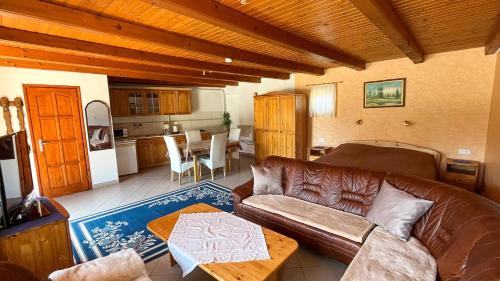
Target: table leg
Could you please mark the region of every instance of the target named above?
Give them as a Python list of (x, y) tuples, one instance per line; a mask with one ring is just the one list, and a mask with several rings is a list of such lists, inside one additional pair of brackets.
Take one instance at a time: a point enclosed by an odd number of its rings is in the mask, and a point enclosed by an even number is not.
[(192, 158), (193, 158), (194, 170), (194, 181), (199, 183), (200, 179), (198, 168), (198, 159), (197, 155), (193, 155)]
[(177, 263), (174, 258), (170, 251), (169, 250), (168, 256), (169, 254), (170, 266), (172, 267), (176, 265)]
[(274, 271), (266, 280), (267, 281), (277, 281), (278, 279), (278, 270)]
[(230, 175), (232, 172), (232, 149), (228, 149), (228, 164), (227, 171)]

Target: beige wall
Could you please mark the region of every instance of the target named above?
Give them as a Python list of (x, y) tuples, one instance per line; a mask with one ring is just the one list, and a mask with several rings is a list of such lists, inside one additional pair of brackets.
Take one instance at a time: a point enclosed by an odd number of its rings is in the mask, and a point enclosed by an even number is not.
[(486, 146), (485, 167), (485, 181), (484, 191), (486, 196), (500, 203), (500, 55), (496, 55), (496, 64), (495, 79), (493, 87), (493, 91), (490, 114), (489, 119), (489, 123)]
[[(301, 74), (296, 74), (296, 93), (308, 93), (310, 89), (306, 84), (336, 81), (344, 81), (338, 84), (338, 118), (314, 118), (310, 120), (310, 144), (318, 144), (320, 138), (324, 138), (326, 144), (337, 145), (348, 140), (375, 139), (400, 141), (437, 149), (447, 157), (458, 157), (466, 159), (484, 160), (486, 141), (494, 72), (496, 60), (495, 56), (484, 56), (484, 47), (426, 56), (426, 62), (419, 64), (414, 64), (406, 58), (368, 64), (366, 71), (357, 71), (346, 68), (329, 69), (324, 76), (316, 76)], [(363, 109), (363, 82), (406, 77), (406, 106), (398, 108), (370, 109)], [(471, 150), (471, 155), (467, 156), (458, 155), (458, 148), (466, 148)], [(412, 122), (413, 126), (405, 127), (401, 124), (405, 120)], [(353, 123), (360, 118), (365, 122), (360, 127)]]

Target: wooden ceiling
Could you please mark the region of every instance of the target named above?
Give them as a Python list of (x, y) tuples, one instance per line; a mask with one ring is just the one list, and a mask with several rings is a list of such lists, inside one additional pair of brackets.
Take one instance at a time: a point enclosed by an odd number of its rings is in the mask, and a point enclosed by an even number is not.
[[(0, 0), (0, 60), (3, 65), (107, 74), (116, 80), (143, 81), (154, 81), (178, 85), (192, 85), (213, 86), (234, 85), (238, 82), (260, 82), (260, 77), (287, 79), (290, 73), (298, 72), (321, 75), (325, 68), (344, 66), (363, 71), (366, 63), (397, 58), (407, 57), (415, 63), (423, 63), (427, 54), (484, 46), (486, 53), (495, 53), (499, 48), (499, 34), (500, 0), (270, 0), (247, 0), (245, 5), (238, 0), (52, 0), (48, 1), (26, 0)], [(224, 63), (226, 57), (233, 58), (233, 63)]]

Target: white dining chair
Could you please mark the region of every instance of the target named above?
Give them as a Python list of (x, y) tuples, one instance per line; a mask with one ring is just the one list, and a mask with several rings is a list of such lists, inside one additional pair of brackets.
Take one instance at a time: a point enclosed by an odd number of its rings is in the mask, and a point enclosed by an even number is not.
[[(228, 138), (229, 141), (239, 141), (240, 139), (241, 133), (241, 129), (239, 128), (232, 128), (234, 129), (230, 129), (230, 130)], [(234, 151), (228, 156), (232, 158), (238, 160), (238, 169), (240, 169), (240, 149), (238, 148)], [(228, 160), (231, 161), (231, 159)]]
[(194, 161), (187, 161), (183, 162), (181, 156), (177, 143), (174, 137), (164, 136), (164, 139), (167, 146), (168, 152), (168, 157), (170, 158), (171, 174), (171, 182), (173, 182), (174, 176), (174, 172), (179, 174), (179, 185), (183, 184), (182, 183), (182, 176), (184, 172), (189, 171), (194, 168)]
[[(209, 157), (200, 157), (199, 162), (200, 164), (204, 165), (211, 170), (211, 177), (214, 181), (214, 170), (218, 168), (223, 168), (224, 173), (224, 177), (226, 177), (226, 153), (227, 133), (213, 135), (211, 141), (210, 153)], [(201, 168), (200, 170), (200, 178), (201, 176)]]
[(186, 138), (186, 142), (189, 143), (200, 142), (202, 139), (201, 135), (201, 131), (199, 130), (189, 130), (191, 131), (186, 131), (185, 134)]

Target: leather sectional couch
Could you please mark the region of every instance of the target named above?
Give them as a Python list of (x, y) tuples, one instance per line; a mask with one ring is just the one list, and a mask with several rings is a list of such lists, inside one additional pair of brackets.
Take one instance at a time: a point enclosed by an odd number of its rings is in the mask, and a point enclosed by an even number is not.
[[(416, 177), (382, 173), (350, 168), (334, 167), (322, 164), (272, 156), (266, 159), (262, 165), (269, 167), (283, 167), (283, 183), (284, 195), (314, 203), (364, 217), (370, 208), (384, 179), (395, 187), (417, 197), (435, 202), (428, 212), (418, 220), (413, 229), (412, 235), (425, 245), (437, 263), (438, 279), (447, 281), (464, 280), (500, 280), (500, 205), (462, 189), (439, 182)], [(253, 195), (253, 180), (252, 180), (233, 190), (234, 208), (236, 215), (296, 239), (299, 243), (345, 263), (350, 263), (361, 248), (362, 244), (285, 217), (243, 203), (244, 199)]]

